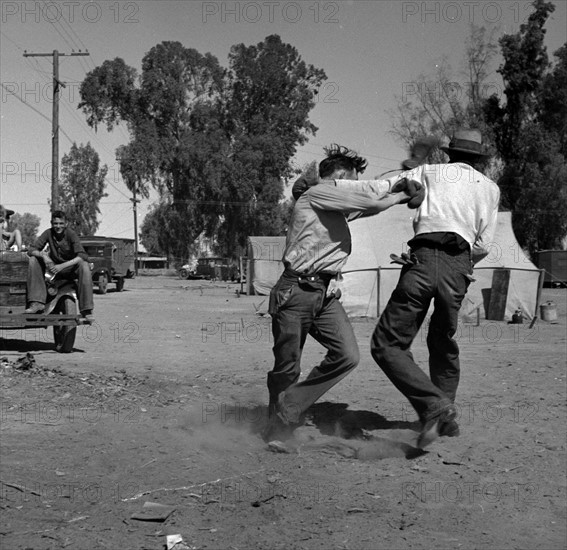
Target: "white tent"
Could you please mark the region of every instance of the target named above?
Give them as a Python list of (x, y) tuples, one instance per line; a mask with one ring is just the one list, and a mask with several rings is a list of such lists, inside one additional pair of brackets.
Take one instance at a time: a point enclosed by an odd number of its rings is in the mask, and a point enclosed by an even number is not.
[[(408, 249), (407, 243), (413, 236), (412, 218), (414, 212), (404, 207), (394, 207), (379, 215), (350, 222), (352, 241), (352, 252), (343, 271), (343, 293), (342, 302), (349, 316), (376, 317), (382, 312), (398, 281), (401, 265), (391, 264), (390, 253), (400, 254)], [(541, 282), (541, 273), (525, 255), (519, 245), (512, 230), (510, 213), (501, 211), (498, 215), (498, 224), (494, 239), (490, 246), (490, 254), (476, 266), (473, 275), (476, 280), (470, 286), (461, 309), (461, 316), (475, 316), (478, 309), (482, 318), (491, 318), (496, 304), (504, 319), (510, 319), (516, 309), (521, 309), (525, 317), (532, 318), (536, 313)]]
[(262, 236), (248, 236), (247, 257), (247, 294), (268, 295), (271, 289), (276, 283), (284, 269), (282, 259), (285, 246), (285, 237), (277, 236), (270, 237)]
[[(398, 281), (401, 267), (391, 263), (390, 253), (400, 254), (408, 249), (407, 243), (413, 236), (413, 212), (405, 207), (394, 207), (376, 216), (359, 219), (349, 224), (352, 237), (352, 252), (343, 270), (342, 303), (350, 317), (378, 317), (386, 305)], [(475, 267), (473, 276), (477, 280), (470, 285), (461, 309), (461, 317), (476, 318), (478, 312), (482, 318), (509, 320), (517, 309), (521, 310), (526, 318), (531, 319), (537, 312), (540, 291), (543, 280), (541, 271), (529, 260), (520, 247), (512, 230), (510, 212), (499, 212), (496, 232), (488, 256)], [(267, 295), (283, 271), (282, 257), (285, 244), (285, 237), (248, 237), (248, 293)]]

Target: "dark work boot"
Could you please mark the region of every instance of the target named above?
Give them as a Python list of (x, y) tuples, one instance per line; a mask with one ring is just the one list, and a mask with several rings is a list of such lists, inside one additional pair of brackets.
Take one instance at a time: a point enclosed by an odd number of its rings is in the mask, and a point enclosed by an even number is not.
[(440, 424), (439, 434), (442, 438), (443, 436), (450, 437), (458, 437), (460, 434), (460, 430), (459, 426), (457, 422), (453, 420)]
[(449, 405), (443, 408), (440, 412), (423, 423), (422, 429), (417, 441), (417, 448), (422, 449), (430, 444), (438, 438), (441, 434), (441, 430), (443, 426), (448, 425), (453, 421), (456, 425), (455, 419), (457, 415), (457, 411), (454, 405)]

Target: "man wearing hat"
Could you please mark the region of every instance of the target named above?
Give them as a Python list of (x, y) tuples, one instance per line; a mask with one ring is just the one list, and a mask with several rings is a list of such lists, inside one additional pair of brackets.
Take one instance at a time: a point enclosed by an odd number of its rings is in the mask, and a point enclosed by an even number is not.
[[(496, 184), (476, 169), (477, 163), (489, 156), (482, 152), (481, 132), (473, 129), (459, 129), (455, 133), (448, 147), (440, 147), (449, 157), (448, 164), (420, 165), (400, 175), (422, 182), (424, 191), (422, 203), (417, 206), (413, 223), (415, 235), (408, 243), (410, 253), (403, 255), (405, 260), (397, 286), (380, 318), (371, 340), (371, 353), (375, 360), (396, 387), (404, 394), (418, 414), (422, 427), (416, 446), (422, 448), (434, 441), (438, 436), (458, 436), (459, 432), (454, 403), (459, 382), (460, 369), (458, 344), (453, 337), (457, 329), (459, 309), (472, 278), (472, 267), (488, 254), (488, 245), (494, 238), (500, 193)], [(429, 355), (429, 376), (415, 363), (410, 347), (426, 316), (432, 300), (434, 305), (427, 336)]]
[(2, 233), (0, 241), (0, 251), (10, 250), (14, 245), (19, 252), (22, 248), (22, 240), (21, 233), (17, 228), (13, 231), (8, 231), (9, 218), (14, 214), (14, 210), (6, 209), (4, 206), (0, 205), (0, 222), (2, 229)]

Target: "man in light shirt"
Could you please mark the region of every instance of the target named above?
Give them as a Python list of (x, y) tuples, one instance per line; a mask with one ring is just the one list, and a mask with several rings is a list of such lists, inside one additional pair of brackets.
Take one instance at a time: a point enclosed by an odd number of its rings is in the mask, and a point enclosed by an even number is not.
[[(319, 164), (318, 173), (300, 177), (292, 189), (296, 201), (289, 225), (283, 259), (285, 270), (271, 292), (269, 311), (272, 317), (274, 368), (268, 373), (269, 407), (269, 422), (263, 435), (266, 440), (290, 436), (296, 426), (300, 424), (302, 415), (312, 404), (356, 367), (359, 361), (359, 351), (352, 327), (338, 297), (329, 288), (329, 284), (336, 278), (351, 252), (351, 238), (347, 220), (358, 217), (377, 214), (397, 204), (408, 202), (416, 191), (403, 180), (394, 188), (389, 181), (358, 182), (358, 175), (364, 172), (368, 161), (340, 145), (326, 149), (327, 157)], [(308, 333), (328, 350), (321, 364), (313, 368), (305, 380), (299, 383), (301, 355)], [(317, 170), (314, 163), (310, 170)]]
[[(500, 194), (498, 186), (476, 169), (477, 163), (487, 156), (482, 151), (481, 135), (479, 130), (457, 130), (448, 147), (441, 147), (449, 155), (449, 163), (419, 166), (401, 175), (421, 182), (425, 191), (423, 201), (417, 209), (413, 224), (415, 235), (408, 243), (410, 250), (409, 259), (402, 269), (398, 284), (380, 318), (371, 340), (371, 354), (395, 386), (404, 394), (418, 414), (422, 427), (416, 446), (422, 448), (434, 441), (439, 435), (458, 436), (459, 432), (454, 404), (460, 377), (459, 348), (453, 337), (457, 329), (459, 309), (471, 281), (473, 266), (488, 254), (487, 245), (492, 241), (495, 232)], [(425, 318), (432, 300), (434, 307), (427, 336), (429, 355), (429, 377), (414, 361), (410, 347)]]

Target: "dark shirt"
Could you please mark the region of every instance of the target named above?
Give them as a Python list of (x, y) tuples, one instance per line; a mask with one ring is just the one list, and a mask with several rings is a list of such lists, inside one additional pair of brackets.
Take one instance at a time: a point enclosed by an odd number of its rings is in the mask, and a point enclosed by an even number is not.
[(78, 256), (87, 262), (88, 257), (77, 235), (73, 230), (66, 228), (59, 238), (52, 228), (43, 232), (36, 240), (34, 244), (27, 253), (31, 256), (32, 251), (41, 251), (48, 243), (50, 251), (49, 255), (56, 264), (60, 264), (73, 259)]

